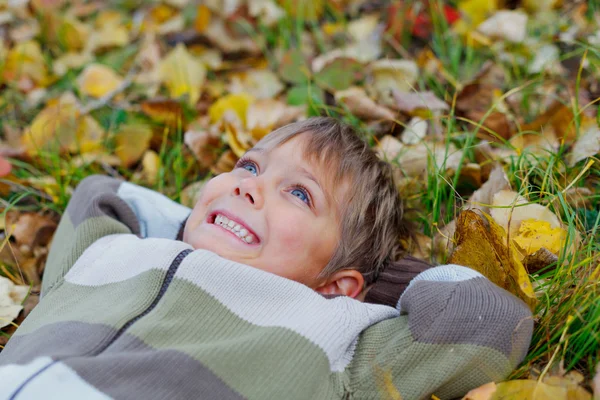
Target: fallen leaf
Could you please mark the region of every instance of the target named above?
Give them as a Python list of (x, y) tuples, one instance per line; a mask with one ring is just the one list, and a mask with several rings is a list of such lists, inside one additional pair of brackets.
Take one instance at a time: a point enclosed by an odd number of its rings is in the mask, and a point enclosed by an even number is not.
[(522, 220), (522, 222), (519, 227), (518, 235), (513, 239), (523, 253), (527, 255), (533, 254), (542, 248), (544, 248), (557, 255), (563, 247), (567, 234), (565, 230), (560, 227), (552, 228), (549, 222), (532, 219)]
[(507, 190), (501, 190), (493, 195), (492, 205), (490, 213), (494, 220), (507, 232), (509, 237), (513, 238), (518, 235), (521, 224), (523, 221), (532, 219), (549, 223), (551, 228), (560, 228), (561, 224), (558, 218), (548, 208), (536, 203), (528, 203), (526, 199), (515, 192)]
[(547, 249), (542, 247), (537, 251), (531, 254), (525, 256), (522, 261), (529, 274), (533, 274), (543, 269), (552, 264), (557, 263), (558, 259), (558, 256)]
[(116, 90), (124, 80), (114, 70), (104, 65), (98, 64), (91, 64), (86, 67), (79, 76), (77, 80), (77, 83), (81, 92), (91, 97), (100, 98)]
[(142, 158), (142, 171), (146, 181), (148, 184), (152, 185), (156, 184), (158, 178), (158, 174), (161, 164), (160, 158), (157, 153), (151, 150), (147, 150), (144, 154)]
[(227, 28), (226, 24), (223, 20), (215, 18), (211, 18), (208, 26), (202, 34), (216, 47), (225, 53), (237, 53), (241, 52), (253, 55), (260, 54), (262, 50), (255, 40), (247, 36), (237, 35), (233, 34), (234, 30)]
[(153, 120), (175, 128), (179, 128), (184, 125), (183, 109), (180, 103), (176, 101), (168, 99), (155, 99), (142, 102), (141, 106), (142, 112), (153, 119)]
[(368, 96), (364, 89), (357, 87), (352, 87), (345, 90), (336, 92), (335, 95), (336, 102), (344, 104), (352, 114), (364, 119), (378, 119), (391, 120), (395, 119), (396, 115), (393, 111), (386, 107), (378, 104)]
[(364, 66), (361, 63), (354, 59), (346, 57), (341, 57), (333, 60), (322, 67), (319, 71), (315, 73), (314, 78), (316, 83), (325, 89), (332, 91), (343, 90), (348, 88), (354, 83), (362, 79)]
[(595, 124), (591, 124), (588, 129), (584, 131), (577, 141), (573, 144), (571, 151), (567, 156), (568, 165), (572, 167), (580, 161), (600, 153), (600, 127)]
[(470, 391), (464, 396), (462, 400), (490, 400), (497, 389), (496, 385), (493, 381), (483, 385)]
[(526, 37), (528, 16), (524, 12), (516, 10), (499, 10), (492, 16), (478, 25), (477, 30), (483, 34), (493, 38), (505, 40), (516, 43), (522, 43)]
[(221, 147), (221, 144), (219, 132), (209, 127), (192, 127), (184, 133), (184, 143), (188, 146), (195, 156), (199, 163), (204, 168), (209, 168), (217, 160), (218, 152)]
[(395, 91), (402, 93), (409, 92), (413, 89), (419, 74), (419, 69), (416, 63), (411, 60), (385, 60), (374, 61), (369, 68), (369, 86), (380, 103), (389, 106), (393, 106), (396, 102), (392, 94)]
[(230, 172), (234, 167), (238, 159), (234, 152), (230, 150), (225, 150), (227, 151), (223, 152), (215, 164), (211, 167), (211, 171), (216, 175), (225, 172)]
[(501, 165), (497, 164), (493, 169), (489, 176), (488, 180), (477, 190), (469, 197), (468, 204), (469, 208), (473, 208), (478, 209), (486, 213), (490, 214), (490, 207), (493, 203), (493, 196), (501, 190), (510, 190), (511, 188), (508, 178)]
[(573, 142), (577, 137), (577, 130), (574, 121), (574, 115), (572, 109), (559, 101), (554, 101), (549, 106), (546, 111), (541, 114), (532, 122), (525, 124), (521, 124), (520, 129), (521, 132), (533, 132), (552, 133), (557, 139), (569, 144)]
[(305, 106), (287, 106), (284, 102), (272, 99), (262, 99), (256, 101), (249, 105), (246, 114), (246, 127), (253, 139), (257, 141), (275, 129), (288, 124), (301, 118), (305, 117)]
[(275, 73), (267, 69), (259, 70), (251, 70), (232, 74), (230, 77), (230, 82), (228, 86), (228, 91), (231, 93), (247, 93), (257, 99), (269, 99), (275, 97), (285, 88)]
[(90, 63), (93, 59), (92, 55), (87, 53), (80, 53), (68, 52), (54, 60), (52, 65), (54, 74), (58, 76), (62, 76), (66, 74), (70, 69), (77, 69), (82, 67), (86, 64)]
[(181, 204), (188, 207), (193, 208), (196, 204), (201, 194), (201, 191), (207, 181), (205, 180), (200, 180), (189, 185), (184, 188), (181, 192)]
[(290, 49), (282, 54), (279, 64), (279, 74), (284, 81), (291, 83), (303, 83), (307, 82), (311, 75), (311, 71), (301, 50), (297, 49)]
[(246, 93), (238, 93), (224, 96), (211, 105), (208, 111), (208, 114), (212, 123), (215, 123), (221, 120), (227, 111), (233, 111), (239, 119), (243, 126), (246, 126), (246, 117), (248, 108), (254, 101), (254, 97)]
[(560, 72), (562, 68), (560, 65), (560, 51), (558, 47), (552, 44), (545, 44), (535, 50), (533, 59), (528, 66), (528, 72), (531, 74), (536, 74), (543, 71)]
[(0, 329), (10, 324), (19, 314), (22, 309), (21, 304), (29, 292), (29, 287), (22, 285), (16, 285), (7, 278), (0, 276)]
[(445, 111), (449, 110), (449, 106), (445, 102), (441, 100), (432, 92), (401, 92), (393, 90), (392, 95), (394, 99), (394, 103), (391, 107), (400, 111), (411, 114), (418, 110), (428, 110), (433, 112), (438, 111)]
[(418, 143), (425, 137), (427, 133), (428, 125), (427, 121), (418, 117), (413, 117), (407, 124), (404, 130), (401, 135), (401, 139), (403, 143), (409, 145), (413, 145)]
[(47, 106), (37, 115), (28, 128), (26, 128), (22, 137), (22, 144), (29, 155), (34, 155), (43, 150), (50, 150), (54, 149), (60, 152), (69, 149), (74, 149), (76, 146), (76, 136), (79, 114), (78, 107), (69, 100), (56, 103)]
[(188, 52), (185, 46), (180, 43), (165, 58), (160, 64), (159, 68), (161, 81), (167, 88), (172, 98), (176, 99), (182, 96), (186, 96), (190, 105), (195, 104), (200, 97), (200, 91), (205, 79), (206, 71), (204, 65)]
[(454, 238), (456, 246), (449, 258), (448, 262), (466, 266), (475, 269), (488, 278), (492, 282), (518, 296), (529, 305), (533, 311), (537, 302), (534, 291), (526, 271), (518, 256), (518, 252), (512, 243), (507, 243), (505, 231), (487, 214), (470, 210), (463, 210), (456, 219), (456, 229)]
[[(42, 87), (47, 86), (50, 81), (50, 78), (46, 67), (46, 63), (42, 54), (41, 48), (39, 43), (35, 41), (25, 41), (27, 42), (18, 43), (9, 51), (3, 64), (2, 76), (5, 82), (17, 82), (25, 80), (29, 80), (35, 85)], [(33, 89), (32, 86), (29, 90)]]
[(115, 154), (121, 161), (124, 167), (129, 167), (137, 162), (148, 149), (152, 135), (152, 130), (148, 125), (141, 123), (130, 123), (119, 126), (119, 129), (115, 135), (115, 142), (116, 146), (115, 150)]
[(15, 240), (15, 242), (19, 247), (24, 245), (31, 249), (37, 246), (46, 246), (52, 237), (57, 226), (56, 222), (50, 217), (41, 214), (31, 212), (31, 213), (20, 213), (16, 219), (8, 223), (14, 227), (10, 232), (10, 234)]

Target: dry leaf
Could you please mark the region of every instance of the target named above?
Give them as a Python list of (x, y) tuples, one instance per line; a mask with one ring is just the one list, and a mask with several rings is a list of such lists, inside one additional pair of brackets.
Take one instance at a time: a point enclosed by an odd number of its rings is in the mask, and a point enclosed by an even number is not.
[(270, 99), (262, 99), (250, 104), (246, 113), (246, 127), (253, 139), (257, 141), (261, 139), (271, 131), (305, 116), (305, 106), (289, 106), (281, 101)]
[(181, 192), (181, 204), (188, 207), (193, 208), (196, 204), (201, 194), (201, 190), (207, 181), (203, 180), (204, 181), (198, 181), (191, 184), (185, 187)]
[(595, 124), (591, 124), (588, 129), (583, 132), (583, 133), (575, 143), (567, 157), (569, 166), (573, 167), (576, 163), (589, 157), (595, 156), (596, 154), (600, 153), (600, 127)]
[(76, 53), (70, 52), (64, 54), (58, 58), (54, 60), (52, 65), (54, 74), (58, 76), (62, 76), (67, 73), (71, 69), (77, 69), (82, 67), (86, 64), (90, 63), (93, 59), (92, 55), (87, 53)]
[(233, 111), (243, 126), (246, 126), (246, 119), (247, 111), (251, 103), (254, 103), (254, 98), (250, 95), (246, 93), (240, 93), (236, 94), (232, 94), (224, 96), (211, 105), (208, 111), (208, 114), (212, 123), (215, 123), (221, 120), (227, 111)]
[(493, 196), (501, 190), (510, 190), (511, 188), (506, 174), (501, 166), (497, 164), (492, 171), (487, 181), (477, 190), (470, 196), (468, 203), (470, 208), (478, 209), (486, 213), (490, 214), (490, 207), (493, 202)]
[(539, 204), (532, 203), (528, 203), (526, 199), (515, 192), (507, 190), (502, 190), (493, 195), (492, 206), (490, 213), (496, 222), (508, 233), (509, 237), (513, 238), (517, 236), (522, 222), (531, 219), (548, 222), (551, 228), (557, 228), (561, 227), (561, 223), (554, 213), (547, 208)]
[(525, 38), (527, 30), (527, 25), (528, 17), (524, 12), (516, 10), (501, 10), (496, 12), (493, 16), (483, 22), (477, 27), (477, 31), (490, 37), (517, 43), (523, 42)]
[(401, 135), (401, 139), (404, 144), (411, 145), (419, 143), (427, 134), (428, 125), (427, 121), (418, 117), (413, 117), (408, 123), (405, 128)]
[(393, 106), (397, 103), (392, 94), (395, 91), (400, 93), (404, 93), (412, 91), (419, 75), (419, 69), (416, 63), (410, 60), (385, 60), (374, 61), (369, 67), (370, 73), (369, 87), (379, 102), (388, 106)]
[(121, 161), (125, 167), (129, 167), (137, 162), (148, 149), (152, 135), (152, 130), (148, 125), (142, 124), (127, 124), (125, 125), (121, 125), (115, 136), (115, 144), (116, 142), (115, 154)]
[(161, 81), (168, 89), (171, 97), (175, 99), (185, 95), (187, 96), (189, 104), (194, 105), (200, 97), (201, 88), (205, 80), (206, 72), (204, 65), (188, 52), (185, 46), (180, 43), (165, 58), (160, 64), (159, 68)]
[(262, 70), (252, 70), (236, 73), (230, 76), (231, 80), (227, 90), (231, 93), (247, 93), (257, 99), (269, 99), (275, 97), (285, 88), (275, 73), (269, 70), (264, 69)]
[(353, 114), (360, 118), (372, 119), (395, 120), (396, 114), (388, 108), (378, 104), (369, 97), (364, 89), (357, 87), (352, 87), (345, 90), (339, 91), (335, 93), (336, 102), (343, 103), (349, 110)]
[(209, 25), (204, 31), (203, 34), (213, 45), (225, 53), (234, 53), (243, 52), (256, 55), (261, 53), (261, 49), (254, 39), (248, 36), (242, 37), (233, 34), (232, 30), (228, 29), (224, 21), (216, 18), (211, 18)]
[(31, 83), (27, 90), (32, 90), (34, 85), (42, 87), (47, 86), (50, 81), (42, 51), (39, 43), (35, 41), (27, 41), (15, 45), (8, 53), (4, 62), (2, 73), (4, 81), (9, 82), (18, 82), (22, 88), (27, 82)]
[(202, 130), (191, 129), (184, 133), (184, 141), (194, 154), (200, 165), (204, 168), (209, 168), (217, 160), (218, 152), (221, 146), (221, 142), (219, 137), (219, 133), (209, 129), (200, 129)]
[(430, 161), (436, 170), (442, 169), (446, 171), (452, 172), (457, 170), (462, 156), (462, 151), (458, 150), (451, 144), (447, 146), (442, 142), (421, 142), (416, 145), (409, 146), (405, 145), (397, 139), (390, 135), (386, 135), (380, 140), (378, 145), (375, 149), (379, 156), (385, 160), (395, 163), (405, 176), (410, 176), (412, 177), (421, 176), (428, 170)]
[(176, 101), (167, 99), (154, 99), (152, 100), (142, 102), (141, 108), (144, 113), (153, 119), (153, 120), (175, 128), (179, 128), (184, 124), (183, 109), (180, 103)]
[(91, 64), (86, 67), (79, 76), (77, 80), (77, 83), (81, 92), (91, 97), (100, 98), (116, 90), (124, 80), (113, 69), (101, 64)]
[(554, 381), (550, 382), (546, 380), (542, 382), (534, 380), (514, 380), (498, 383), (496, 386), (496, 390), (490, 398), (490, 400), (591, 400), (591, 394), (581, 387), (565, 378), (553, 377)]
[(464, 396), (462, 400), (491, 400), (492, 396), (497, 389), (495, 382), (490, 382), (470, 391)]
[(455, 237), (456, 246), (449, 259), (449, 263), (454, 263), (472, 268), (480, 272), (494, 283), (516, 295), (528, 304), (533, 311), (537, 302), (532, 286), (526, 271), (519, 259), (518, 254), (512, 243), (507, 244), (506, 232), (493, 219), (486, 214), (480, 215), (477, 211), (465, 210), (457, 217)]
[(28, 154), (33, 155), (37, 154), (41, 150), (45, 150), (58, 149), (59, 152), (76, 148), (75, 143), (79, 114), (78, 107), (68, 100), (54, 104), (50, 104), (39, 113), (28, 128), (26, 128), (22, 138), (22, 143)]
[(567, 233), (564, 229), (560, 227), (552, 228), (549, 222), (532, 219), (522, 221), (519, 228), (518, 235), (512, 239), (526, 255), (530, 255), (544, 248), (557, 255), (564, 245)]
[(8, 279), (0, 275), (0, 329), (10, 324), (19, 314), (23, 307), (21, 305), (29, 291), (29, 286), (16, 285)]
[(46, 246), (50, 241), (56, 229), (57, 225), (55, 221), (50, 217), (35, 213), (20, 213), (15, 221), (10, 221), (9, 224), (15, 227), (10, 231), (10, 235), (15, 239), (17, 246), (26, 245), (30, 250), (37, 246)]
[(438, 111), (445, 111), (449, 110), (449, 106), (443, 101), (436, 97), (433, 92), (429, 92), (405, 93), (397, 91), (393, 91), (392, 94), (395, 102), (392, 107), (400, 111), (411, 114), (418, 110), (428, 110), (433, 112)]
[(524, 257), (522, 261), (529, 274), (535, 273), (558, 261), (558, 256), (545, 248), (542, 248), (537, 251)]
[(145, 179), (148, 184), (152, 185), (156, 184), (158, 178), (158, 174), (161, 164), (160, 159), (157, 153), (151, 150), (147, 150), (144, 154), (142, 160), (142, 171)]

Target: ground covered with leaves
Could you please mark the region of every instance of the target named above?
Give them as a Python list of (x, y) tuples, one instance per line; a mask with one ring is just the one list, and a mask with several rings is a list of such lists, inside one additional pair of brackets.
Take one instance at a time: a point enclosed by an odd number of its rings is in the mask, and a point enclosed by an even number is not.
[(58, 221), (77, 183), (90, 174), (107, 174), (155, 189), (190, 207), (205, 180), (232, 167), (239, 156), (270, 131), (289, 122), (316, 115), (331, 115), (356, 126), (381, 157), (393, 163), (408, 215), (417, 228), (415, 240), (404, 243), (413, 255), (436, 263), (453, 262), (475, 268), (525, 301), (535, 313), (535, 331), (529, 355), (509, 381), (487, 385), (466, 396), (470, 399), (590, 399), (600, 379), (596, 372), (600, 351), (600, 234), (600, 168), (597, 157), (600, 150), (600, 5), (595, 1), (528, 0), (379, 0), (208, 0), (199, 2), (190, 0), (17, 0), (0, 3), (0, 211), (0, 345), (6, 341), (37, 302), (45, 259)]

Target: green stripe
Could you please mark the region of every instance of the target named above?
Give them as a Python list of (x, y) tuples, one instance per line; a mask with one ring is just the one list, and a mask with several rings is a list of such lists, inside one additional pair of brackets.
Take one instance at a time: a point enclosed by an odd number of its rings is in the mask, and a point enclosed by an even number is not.
[(103, 324), (118, 328), (130, 319), (138, 315), (150, 305), (158, 293), (166, 271), (153, 269), (127, 280), (95, 287), (83, 286), (63, 281), (40, 302), (16, 332), (17, 335), (27, 334), (47, 324), (63, 321), (73, 321)]
[(85, 220), (75, 229), (67, 213), (65, 213), (62, 218), (54, 237), (44, 272), (42, 293), (45, 296), (48, 292), (59, 280), (63, 278), (76, 261), (89, 246), (98, 239), (111, 234), (126, 233), (130, 233), (130, 230), (123, 224), (107, 216), (96, 217)]
[[(350, 381), (358, 398), (365, 399), (393, 398), (384, 379), (393, 377), (393, 384), (403, 398), (429, 398), (432, 393), (442, 399), (461, 397), (468, 388), (474, 388), (488, 382), (503, 379), (511, 370), (511, 366), (502, 352), (486, 347), (470, 344), (432, 344), (415, 342), (410, 334), (406, 315), (400, 317), (384, 321), (370, 328), (362, 335), (352, 363), (348, 370)], [(432, 391), (440, 387), (444, 387), (444, 391)]]
[[(202, 363), (233, 389), (252, 399), (276, 398), (299, 399), (330, 397), (335, 388), (330, 370), (328, 359), (323, 351), (304, 337), (290, 330), (277, 327), (262, 327), (251, 324), (238, 317), (217, 300), (188, 281), (175, 278), (161, 302), (160, 306), (134, 324), (128, 332), (143, 339), (146, 344), (159, 349), (169, 348), (184, 352)], [(299, 365), (307, 371), (298, 371)]]

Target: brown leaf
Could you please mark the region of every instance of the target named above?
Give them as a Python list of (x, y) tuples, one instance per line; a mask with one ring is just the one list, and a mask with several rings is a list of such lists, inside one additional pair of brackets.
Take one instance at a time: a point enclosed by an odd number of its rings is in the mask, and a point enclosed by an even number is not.
[(14, 228), (9, 231), (16, 241), (17, 246), (22, 246), (24, 245), (32, 249), (37, 246), (46, 246), (52, 237), (56, 229), (57, 225), (55, 221), (51, 218), (40, 214), (30, 212), (32, 213), (21, 213), (16, 220), (10, 221), (8, 225), (14, 225)]
[(231, 171), (234, 167), (236, 162), (237, 162), (238, 158), (233, 151), (228, 150), (222, 153), (215, 165), (211, 166), (211, 170), (214, 174), (218, 174)]
[(178, 101), (167, 99), (155, 99), (142, 102), (141, 108), (144, 113), (153, 119), (153, 120), (175, 128), (181, 128), (184, 122), (183, 115), (183, 109), (181, 105)]
[(523, 264), (529, 273), (532, 274), (537, 272), (558, 261), (558, 256), (554, 254), (545, 248), (542, 248), (532, 254), (527, 255), (523, 260)]
[(221, 146), (221, 143), (219, 133), (209, 129), (203, 129), (199, 130), (192, 129), (184, 133), (184, 142), (191, 150), (196, 157), (199, 163), (203, 168), (207, 168), (213, 165), (213, 163), (217, 160), (218, 152)]
[(469, 199), (469, 208), (478, 209), (486, 213), (490, 214), (490, 207), (493, 202), (493, 196), (501, 190), (510, 190), (511, 188), (507, 177), (502, 167), (497, 164), (491, 172), (488, 180), (477, 190), (473, 193)]
[(442, 111), (449, 110), (449, 106), (443, 101), (436, 97), (434, 93), (429, 91), (416, 93), (412, 92), (401, 92), (392, 90), (393, 97), (395, 102), (392, 107), (400, 111), (411, 114), (417, 110)]
[(536, 132), (542, 132), (551, 128), (557, 139), (561, 140), (568, 144), (572, 143), (577, 137), (576, 125), (574, 121), (574, 115), (571, 108), (556, 100), (549, 106), (547, 110), (537, 117), (534, 121), (520, 126), (520, 132), (527, 132), (531, 131)]
[(395, 119), (396, 114), (388, 108), (378, 104), (369, 97), (363, 88), (353, 87), (345, 90), (336, 92), (335, 97), (336, 101), (344, 104), (349, 110), (353, 114), (360, 118), (369, 119), (376, 119), (391, 120)]
[(518, 296), (529, 305), (533, 310), (537, 302), (530, 280), (524, 267), (519, 260), (517, 251), (511, 243), (507, 246), (506, 235), (503, 229), (489, 216), (470, 210), (465, 210), (457, 217), (455, 237), (456, 247), (450, 257), (448, 262), (470, 267), (480, 272), (494, 283)]

